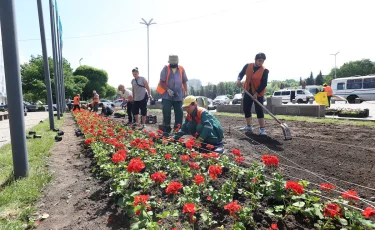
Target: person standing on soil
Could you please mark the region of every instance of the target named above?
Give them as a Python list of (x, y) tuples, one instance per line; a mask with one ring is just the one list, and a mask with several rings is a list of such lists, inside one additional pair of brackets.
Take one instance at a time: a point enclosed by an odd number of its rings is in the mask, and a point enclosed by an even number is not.
[(94, 112), (98, 112), (99, 103), (100, 99), (99, 101), (100, 98), (99, 95), (96, 91), (95, 89), (93, 92), (94, 96), (93, 94), (93, 110)]
[[(241, 71), (238, 76), (237, 81), (237, 86), (246, 90), (253, 96), (251, 97), (245, 93), (243, 99), (243, 110), (245, 114), (246, 126), (239, 130), (245, 131), (248, 133), (253, 133), (252, 125), (251, 110), (254, 100), (258, 100), (262, 105), (264, 101), (264, 95), (267, 84), (268, 78), (269, 70), (264, 67), (263, 64), (266, 59), (266, 55), (263, 53), (258, 53), (255, 57), (255, 62), (246, 64)], [(260, 127), (260, 131), (259, 135), (267, 135), (265, 128), (264, 113), (262, 107), (255, 103), (255, 109)], [(244, 86), (241, 81), (243, 78), (246, 74), (246, 78)]]
[[(133, 123), (133, 118), (134, 116), (132, 111), (133, 105), (133, 100), (132, 91), (125, 89), (124, 85), (120, 84), (118, 87), (118, 93), (119, 93), (121, 98), (123, 99), (126, 104), (127, 109), (128, 121), (127, 125), (129, 125)], [(135, 121), (135, 118), (134, 119)]]
[(133, 114), (135, 117), (135, 123), (138, 124), (139, 122), (139, 110), (141, 110), (141, 125), (142, 123), (141, 129), (145, 127), (145, 124), (147, 112), (147, 105), (148, 99), (152, 99), (152, 98), (149, 86), (147, 80), (143, 77), (139, 76), (139, 71), (137, 67), (131, 70), (134, 78), (131, 82), (132, 86), (132, 93), (134, 102), (133, 107)]
[(328, 103), (328, 108), (329, 108), (331, 103), (331, 99), (333, 95), (333, 91), (332, 88), (325, 83), (323, 84), (323, 88), (324, 86), (323, 91), (327, 93)]
[(74, 97), (73, 102), (73, 110), (74, 112), (77, 108), (79, 112), (80, 110), (80, 94), (78, 94)]
[(191, 135), (197, 137), (196, 142), (204, 144), (210, 144), (214, 146), (214, 152), (223, 153), (224, 149), (222, 142), (224, 136), (222, 127), (219, 121), (210, 113), (203, 107), (199, 107), (196, 101), (196, 97), (192, 96), (188, 96), (184, 99), (182, 108), (187, 112), (187, 115), (185, 121), (178, 132), (175, 134), (174, 139), (177, 140), (184, 135)]
[(187, 81), (188, 81), (185, 70), (182, 66), (178, 65), (179, 59), (177, 55), (169, 55), (169, 65), (164, 67), (161, 72), (159, 84), (156, 90), (161, 96), (162, 100), (163, 126), (164, 136), (168, 136), (171, 131), (171, 111), (172, 107), (174, 108), (175, 120), (174, 128), (177, 128), (182, 123), (183, 119), (182, 103), (184, 95), (188, 94), (187, 93)]

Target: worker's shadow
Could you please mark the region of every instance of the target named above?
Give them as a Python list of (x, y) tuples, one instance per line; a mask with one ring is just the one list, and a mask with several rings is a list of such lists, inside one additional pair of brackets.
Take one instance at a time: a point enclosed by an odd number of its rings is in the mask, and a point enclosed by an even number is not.
[(249, 138), (242, 138), (239, 140), (245, 140), (254, 145), (264, 145), (268, 147), (270, 149), (274, 151), (283, 151), (285, 150), (281, 147), (283, 144), (277, 140), (272, 138), (268, 136), (265, 136), (254, 134), (245, 133), (245, 135)]

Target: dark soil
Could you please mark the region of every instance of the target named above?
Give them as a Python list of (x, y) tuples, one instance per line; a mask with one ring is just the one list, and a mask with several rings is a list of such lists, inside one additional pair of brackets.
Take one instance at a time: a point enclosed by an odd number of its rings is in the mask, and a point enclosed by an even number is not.
[[(296, 180), (304, 179), (316, 184), (325, 183), (331, 183), (336, 185), (338, 190), (347, 190), (352, 189), (358, 192), (359, 196), (375, 204), (375, 166), (375, 129), (370, 127), (349, 126), (330, 124), (286, 121), (292, 133), (293, 140), (284, 142), (281, 130), (273, 121), (267, 121), (267, 131), (272, 138), (260, 138), (255, 135), (247, 136), (237, 130), (244, 124), (244, 119), (235, 117), (217, 116), (224, 129), (226, 154), (230, 154), (232, 148), (239, 148), (246, 159), (244, 165), (253, 161), (260, 161), (261, 155), (266, 154), (279, 155), (281, 166), (287, 179)], [(97, 180), (91, 172), (93, 168), (92, 160), (82, 147), (82, 138), (74, 136), (76, 125), (70, 115), (67, 115), (63, 130), (65, 134), (61, 142), (56, 143), (50, 161), (50, 169), (54, 174), (53, 182), (46, 189), (43, 196), (38, 205), (40, 213), (47, 213), (51, 216), (40, 223), (38, 229), (128, 229), (129, 224), (125, 216), (108, 195), (109, 191), (108, 183)], [(279, 229), (315, 229), (305, 223), (303, 218), (299, 216), (289, 216), (284, 223), (278, 222)], [(260, 208), (254, 212), (253, 218), (258, 222), (256, 229), (268, 229), (270, 224), (278, 220), (264, 215), (264, 209)], [(225, 220), (229, 215), (224, 215), (219, 211), (213, 214), (222, 219), (222, 223), (228, 223), (232, 220)], [(147, 129), (157, 130), (158, 124), (148, 125)], [(158, 123), (163, 122), (160, 113), (153, 113), (158, 115)], [(359, 202), (360, 207), (366, 207), (370, 205)], [(239, 202), (245, 202), (244, 198), (238, 197)], [(207, 209), (216, 209), (207, 204)], [(335, 197), (341, 194), (332, 192)], [(294, 169), (289, 166), (302, 169)], [(164, 223), (169, 221), (167, 217)], [(314, 187), (311, 183), (310, 188)]]

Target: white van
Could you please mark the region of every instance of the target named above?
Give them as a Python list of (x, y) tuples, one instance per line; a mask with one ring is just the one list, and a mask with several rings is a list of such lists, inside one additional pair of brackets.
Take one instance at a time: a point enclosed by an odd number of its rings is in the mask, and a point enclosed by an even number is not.
[(292, 102), (293, 99), (295, 99), (297, 103), (301, 104), (302, 103), (308, 103), (311, 97), (313, 100), (314, 98), (313, 94), (309, 91), (305, 89), (281, 89), (283, 90), (278, 90), (273, 93), (273, 97), (281, 97), (282, 99), (282, 103), (285, 103)]

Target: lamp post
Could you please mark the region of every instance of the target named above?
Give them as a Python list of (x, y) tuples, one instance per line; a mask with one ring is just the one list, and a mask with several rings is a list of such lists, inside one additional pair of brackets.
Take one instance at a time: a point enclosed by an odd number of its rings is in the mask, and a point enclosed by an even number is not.
[(334, 55), (335, 57), (335, 74), (334, 78), (336, 78), (336, 55), (339, 54), (340, 51), (334, 54), (330, 54), (330, 55)]
[(81, 62), (83, 59), (84, 58), (80, 58), (79, 63), (80, 67), (81, 66)]
[(144, 21), (139, 23), (142, 24), (143, 24), (147, 26), (147, 49), (148, 65), (148, 84), (150, 84), (149, 79), (149, 26), (153, 24), (157, 24), (155, 22), (151, 22), (154, 20), (152, 19), (148, 22), (144, 19), (142, 17), (142, 21)]

